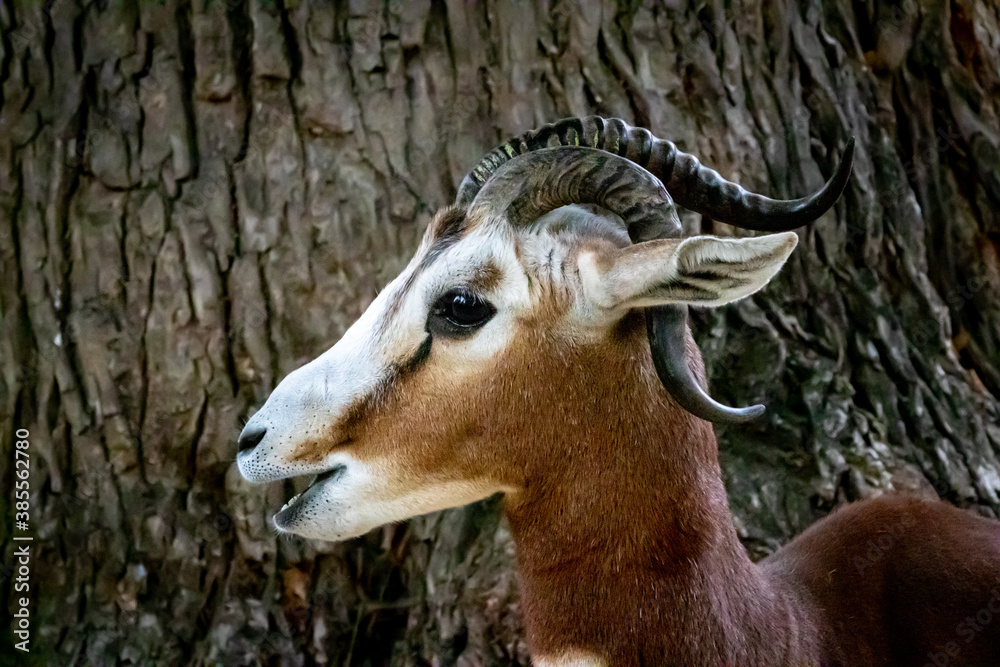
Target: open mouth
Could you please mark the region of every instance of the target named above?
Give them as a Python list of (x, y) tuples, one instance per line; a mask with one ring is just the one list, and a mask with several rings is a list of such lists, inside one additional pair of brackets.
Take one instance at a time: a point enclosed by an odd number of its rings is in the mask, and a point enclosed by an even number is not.
[(280, 528), (284, 528), (294, 521), (305, 497), (310, 495), (314, 495), (317, 489), (328, 483), (332, 483), (342, 476), (346, 469), (346, 465), (339, 465), (315, 477), (305, 490), (289, 499), (274, 517), (275, 524)]

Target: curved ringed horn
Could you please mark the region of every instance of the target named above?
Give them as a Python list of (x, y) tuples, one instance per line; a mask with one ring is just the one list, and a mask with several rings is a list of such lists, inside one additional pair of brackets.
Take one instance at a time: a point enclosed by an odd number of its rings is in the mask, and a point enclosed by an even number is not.
[[(854, 139), (850, 137), (834, 175), (817, 193), (797, 200), (781, 201), (748, 192), (739, 185), (726, 181), (717, 172), (701, 165), (697, 158), (678, 150), (672, 142), (658, 139), (646, 129), (629, 127), (622, 119), (568, 118), (521, 135), (488, 153), (460, 184), (456, 204), (467, 209), (491, 178), (516, 158), (549, 147), (590, 147), (603, 150), (626, 159), (660, 179), (679, 204), (694, 211), (742, 228), (764, 231), (786, 231), (815, 220), (833, 205), (846, 186), (853, 162)], [(652, 356), (659, 376), (669, 393), (687, 410), (704, 419), (733, 423), (745, 422), (763, 413), (763, 406), (735, 409), (718, 404), (707, 395), (692, 375), (686, 361), (687, 306), (650, 307), (645, 312)], [(593, 203), (603, 206), (625, 219), (633, 242), (656, 237), (672, 237), (681, 234), (675, 211), (661, 215), (660, 222), (643, 228), (614, 197), (603, 198), (578, 182), (573, 191), (555, 198), (547, 195), (550, 204)], [(528, 215), (545, 207), (531, 206), (519, 211), (517, 202), (531, 200), (531, 193), (522, 191), (522, 198), (508, 201), (508, 211)], [(547, 184), (547, 191), (559, 190), (562, 186)], [(587, 198), (576, 201), (568, 200), (582, 194)]]
[[(532, 222), (551, 210), (570, 204), (595, 204), (621, 216), (632, 243), (680, 236), (681, 228), (673, 202), (658, 178), (629, 160), (597, 149), (578, 147), (557, 147), (528, 153), (505, 162), (478, 192), (468, 206), (470, 212), (480, 210), (488, 215), (500, 213), (512, 224)], [(646, 309), (647, 329), (656, 370), (667, 391), (685, 410), (705, 420), (724, 423), (744, 423), (764, 414), (764, 405), (733, 408), (718, 403), (705, 392), (689, 369), (686, 356), (687, 324), (687, 305), (675, 304)]]
[(849, 139), (834, 174), (820, 190), (804, 198), (792, 200), (776, 200), (747, 191), (737, 184), (728, 181), (715, 171), (702, 165), (695, 156), (680, 151), (672, 142), (657, 138), (646, 129), (632, 127), (621, 120), (591, 116), (583, 118), (567, 118), (528, 132), (488, 152), (465, 178), (460, 186), (456, 203), (464, 208), (470, 203), (478, 191), (503, 164), (517, 156), (547, 147), (564, 146), (585, 146), (602, 149), (628, 159), (645, 168), (663, 182), (674, 201), (688, 209), (741, 228), (762, 231), (788, 231), (815, 220), (832, 206), (846, 187), (853, 162), (854, 138)]

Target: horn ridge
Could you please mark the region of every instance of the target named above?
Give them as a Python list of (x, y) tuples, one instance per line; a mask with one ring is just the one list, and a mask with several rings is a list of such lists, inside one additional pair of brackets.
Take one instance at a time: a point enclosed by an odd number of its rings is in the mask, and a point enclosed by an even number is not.
[(648, 165), (652, 147), (656, 139), (649, 131), (644, 128), (632, 128), (629, 134), (629, 139), (626, 157), (644, 168)]
[(677, 202), (686, 208), (738, 227), (759, 231), (789, 231), (813, 221), (832, 207), (846, 187), (851, 173), (855, 143), (854, 137), (850, 136), (835, 172), (820, 190), (808, 196), (791, 200), (777, 200), (747, 191), (738, 184), (727, 181), (717, 172), (701, 164), (697, 157), (677, 151), (674, 168), (665, 182), (666, 187)]
[(513, 225), (529, 223), (555, 208), (571, 204), (595, 204), (614, 212), (621, 218), (633, 242), (679, 236), (681, 228), (672, 200), (659, 179), (629, 160), (595, 148), (561, 146), (526, 153), (506, 162), (475, 196), (468, 209), (502, 212), (509, 223)]
[(819, 191), (801, 199), (776, 200), (749, 191), (725, 179), (716, 171), (701, 164), (697, 157), (678, 150), (672, 142), (658, 138), (645, 128), (632, 127), (619, 118), (604, 119), (598, 116), (566, 118), (537, 128), (509, 141), (488, 153), (461, 183), (456, 202), (461, 207), (467, 207), (492, 175), (509, 160), (528, 152), (556, 146), (585, 146), (600, 149), (624, 157), (647, 169), (663, 182), (674, 201), (688, 209), (738, 227), (760, 231), (787, 231), (811, 222), (831, 208), (846, 187), (852, 167), (855, 142), (853, 136), (849, 139), (834, 174)]

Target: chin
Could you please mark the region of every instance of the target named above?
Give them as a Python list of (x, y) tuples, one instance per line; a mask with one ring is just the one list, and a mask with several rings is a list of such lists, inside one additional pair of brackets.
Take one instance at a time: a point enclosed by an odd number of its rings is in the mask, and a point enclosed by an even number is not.
[(279, 534), (296, 535), (303, 538), (338, 542), (360, 536), (368, 532), (376, 526), (368, 523), (352, 520), (350, 509), (338, 501), (320, 496), (308, 498), (305, 493), (290, 500), (273, 518), (273, 523)]
[(324, 521), (318, 517), (314, 518), (310, 517), (303, 518), (289, 517), (283, 511), (274, 515), (273, 523), (279, 534), (288, 535), (295, 535), (303, 538), (336, 542), (343, 541), (366, 534), (376, 526), (370, 526), (350, 525), (342, 520), (331, 519)]
[(275, 515), (273, 519), (273, 523), (277, 531), (280, 535), (295, 536), (307, 539), (334, 542), (338, 542), (346, 540), (358, 535), (347, 533), (326, 527), (314, 525), (282, 525), (279, 520), (279, 515)]

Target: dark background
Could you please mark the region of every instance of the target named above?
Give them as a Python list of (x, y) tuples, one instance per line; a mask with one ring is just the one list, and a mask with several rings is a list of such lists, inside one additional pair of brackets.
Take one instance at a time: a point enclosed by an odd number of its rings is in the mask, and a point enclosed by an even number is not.
[[(778, 197), (801, 196), (822, 184), (851, 134), (858, 144), (852, 181), (836, 208), (807, 231), (787, 267), (766, 291), (736, 305), (697, 314), (694, 323), (717, 397), (732, 404), (768, 403), (766, 423), (720, 432), (722, 458), (739, 531), (755, 558), (770, 552), (837, 504), (891, 490), (912, 489), (995, 516), (1000, 512), (1000, 13), (992, 1), (633, 2), (224, 2), (5, 2), (0, 8), (0, 471), (4, 564), (12, 563), (13, 433), (20, 426), (32, 432), (33, 656), (52, 664), (211, 663), (462, 665), (528, 663), (521, 633), (510, 537), (496, 499), (387, 527), (342, 545), (278, 538), (267, 521), (293, 490), (291, 482), (259, 487), (243, 483), (234, 464), (236, 438), (244, 420), (284, 375), (329, 347), (412, 255), (430, 215), (453, 199), (457, 182), (482, 154), (505, 138), (562, 116), (598, 113), (648, 127), (752, 190)], [(686, 213), (687, 231), (732, 234), (733, 230)], [(13, 655), (6, 616), (0, 654)], [(12, 609), (9, 579), (2, 584), (3, 607)]]

